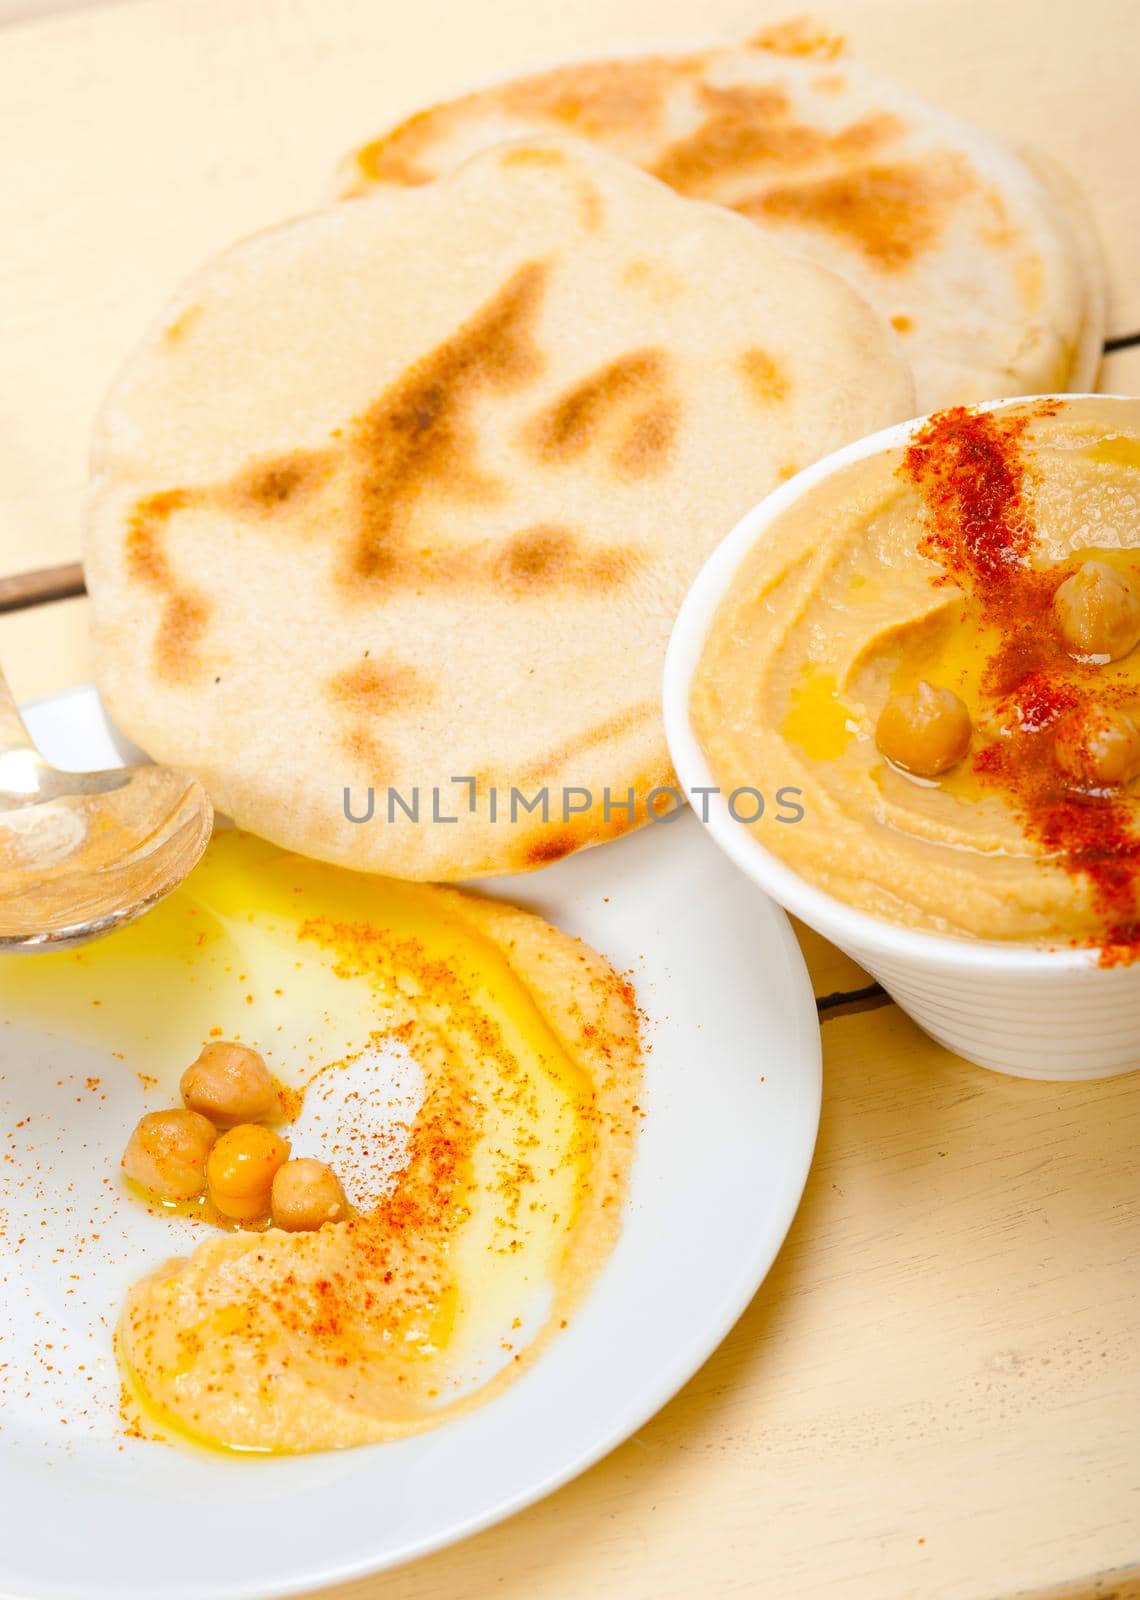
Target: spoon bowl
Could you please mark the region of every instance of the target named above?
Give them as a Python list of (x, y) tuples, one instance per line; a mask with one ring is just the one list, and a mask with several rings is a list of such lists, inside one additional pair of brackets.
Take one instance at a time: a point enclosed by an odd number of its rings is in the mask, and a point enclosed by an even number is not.
[(36, 750), (0, 672), (0, 951), (58, 949), (81, 944), (141, 915), (180, 884), (202, 855), (213, 829), (213, 806), (198, 780), (172, 769), (150, 764), (79, 774), (53, 768)]

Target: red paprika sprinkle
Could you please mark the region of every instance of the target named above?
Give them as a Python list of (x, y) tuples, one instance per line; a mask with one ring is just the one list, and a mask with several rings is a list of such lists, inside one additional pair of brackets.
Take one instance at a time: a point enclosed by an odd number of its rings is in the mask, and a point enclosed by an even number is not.
[(935, 582), (956, 584), (973, 602), (983, 622), (997, 629), (1001, 640), (984, 665), (982, 689), (994, 712), (990, 736), (972, 758), (978, 779), (1006, 796), (1026, 833), (1057, 866), (1088, 880), (1104, 966), (1132, 962), (1140, 952), (1140, 915), (1137, 908), (1140, 839), (1133, 830), (1135, 803), (1119, 788), (1091, 786), (1058, 765), (1054, 742), (1056, 723), (1135, 700), (1126, 685), (1107, 682), (1095, 664), (1073, 658), (1055, 623), (1052, 609), (1054, 592), (1071, 572), (1061, 564), (1045, 571), (1033, 565), (1038, 536), (1022, 445), (1032, 421), (1059, 411), (1060, 402), (1046, 400), (1014, 412), (976, 411), (961, 407), (935, 414), (908, 446), (899, 472), (921, 492), (925, 527), (918, 549), (943, 569)]
[(911, 442), (905, 454), (904, 471), (923, 492), (928, 514), (928, 531), (921, 548), (957, 579), (964, 574), (982, 591), (998, 590), (1031, 555), (1036, 534), (1025, 504), (1020, 442), (1030, 420), (1029, 416), (1005, 416), (958, 407), (936, 414)]

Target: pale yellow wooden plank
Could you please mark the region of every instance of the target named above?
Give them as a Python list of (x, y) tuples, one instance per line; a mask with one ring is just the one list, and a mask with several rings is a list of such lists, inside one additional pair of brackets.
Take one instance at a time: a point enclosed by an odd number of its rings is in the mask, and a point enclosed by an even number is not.
[(638, 1436), (575, 1484), (506, 1525), (399, 1573), (334, 1591), (345, 1600), (579, 1600), (746, 1595), (752, 1600), (827, 1596), (829, 1600), (994, 1600), (995, 1596), (1124, 1593), (1116, 1586), (1093, 1587), (1096, 1573), (1140, 1568), (1140, 1406), (1136, 1284), (1140, 1261), (1140, 1077), (1090, 1085), (1046, 1085), (996, 1077), (948, 1056), (893, 1007), (825, 1023), (825, 1102), (818, 1154), (801, 1211), (774, 1271), (735, 1331), (685, 1391)]
[(36, 607), (28, 610), (0, 615), (0, 660), (17, 700), (24, 703), (90, 680), (92, 675), (88, 637), (87, 599), (80, 598)]
[[(77, 553), (87, 445), (92, 415), (114, 371), (175, 284), (208, 253), (251, 230), (309, 207), (327, 191), (331, 166), (342, 150), (406, 110), (479, 79), (581, 53), (622, 46), (686, 43), (695, 36), (738, 35), (798, 7), (778, 0), (589, 0), (455, 5), (452, 0), (248, 0), (151, 0), (73, 13), (4, 31), (0, 59), (0, 209), (6, 224), (0, 271), (5, 337), (0, 390), (0, 572), (72, 558)], [(1115, 332), (1140, 330), (1140, 187), (1134, 182), (1136, 11), (1130, 0), (828, 0), (812, 8), (847, 32), (862, 55), (906, 83), (1066, 161), (1086, 188), (1104, 235), (1112, 268)]]
[(1107, 354), (1102, 367), (1099, 386), (1104, 392), (1140, 395), (1140, 345)]

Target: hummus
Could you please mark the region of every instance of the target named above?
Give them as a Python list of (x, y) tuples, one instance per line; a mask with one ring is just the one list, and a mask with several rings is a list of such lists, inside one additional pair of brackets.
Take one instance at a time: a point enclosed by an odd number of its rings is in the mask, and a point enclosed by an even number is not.
[(342, 1178), (356, 1214), (312, 1232), (216, 1231), (207, 1220), (160, 1213), (145, 1230), (156, 1262), (170, 1252), (169, 1232), (210, 1235), (189, 1255), (166, 1263), (129, 1289), (116, 1334), (130, 1423), (143, 1432), (237, 1450), (293, 1452), (358, 1445), (427, 1429), (482, 1401), (516, 1377), (563, 1325), (615, 1241), (639, 1116), (640, 1048), (633, 990), (597, 953), (525, 910), (455, 891), (345, 873), (233, 831), (217, 836), (188, 882), (144, 920), (91, 946), (22, 963), (12, 982), (19, 1010), (123, 1055), (122, 1097), (137, 1065), (146, 1098), (162, 1105), (172, 1101), (189, 1041), (219, 1035), (258, 1047), (283, 1085), (295, 1152), (324, 1157)]
[[(1130, 729), (1140, 722), (1140, 648), (1112, 660), (1078, 652), (1058, 631), (1058, 589), (1087, 563), (1101, 563), (1130, 605), (1140, 591), (1140, 400), (1037, 401), (993, 413), (957, 410), (933, 418), (910, 445), (850, 464), (820, 483), (779, 517), (744, 562), (711, 627), (692, 690), (692, 721), (720, 789), (781, 786), (802, 789), (803, 820), (787, 823), (769, 813), (755, 825), (760, 841), (809, 881), (851, 905), (906, 926), (971, 938), (1099, 945), (1129, 955), (1137, 945), (1137, 796), (1134, 779), (1106, 784), (1066, 769), (1056, 751), (1068, 725), (1108, 709)], [(875, 735), (887, 703), (912, 694), (921, 682), (952, 693), (969, 713), (969, 746), (939, 777), (918, 777), (885, 757)]]

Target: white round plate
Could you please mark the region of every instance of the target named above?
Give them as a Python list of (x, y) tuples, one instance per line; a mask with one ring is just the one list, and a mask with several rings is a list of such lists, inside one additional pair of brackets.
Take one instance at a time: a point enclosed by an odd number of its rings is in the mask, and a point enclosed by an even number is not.
[[(431, 1432), (371, 1448), (293, 1458), (226, 1458), (122, 1436), (110, 1333), (127, 1283), (189, 1242), (119, 1194), (113, 1178), (125, 1132), (144, 1107), (142, 1086), (121, 1062), (59, 1035), (0, 1026), (0, 1121), (10, 1159), (0, 1166), (0, 1383), (0, 1593), (9, 1600), (154, 1600), (242, 1600), (299, 1593), (390, 1566), (462, 1538), (549, 1493), (629, 1436), (678, 1390), (730, 1329), (768, 1272), (794, 1215), (812, 1156), (820, 1104), (819, 1032), (807, 972), (785, 916), (738, 873), (687, 814), (540, 872), (489, 886), (583, 937), (631, 975), (650, 1022), (643, 1128), (620, 1242), (569, 1327), (518, 1382), (485, 1406)], [(85, 688), (33, 706), (27, 719), (49, 760), (75, 769), (117, 764), (122, 746), (105, 722), (95, 691)]]

